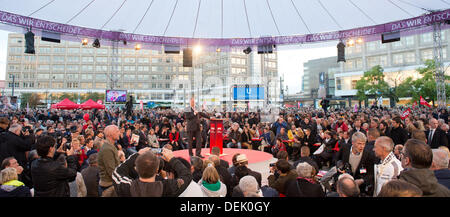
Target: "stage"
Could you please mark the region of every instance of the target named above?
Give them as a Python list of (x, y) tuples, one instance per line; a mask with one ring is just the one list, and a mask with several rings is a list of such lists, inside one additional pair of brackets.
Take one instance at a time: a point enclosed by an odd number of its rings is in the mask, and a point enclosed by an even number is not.
[[(227, 148), (223, 148), (223, 154), (226, 154), (219, 158), (229, 162), (230, 168), (232, 165), (232, 158), (234, 154), (238, 153), (246, 155), (249, 163), (249, 168), (262, 174), (262, 186), (267, 184), (267, 178), (269, 175), (269, 164), (277, 161), (270, 153), (269, 153), (256, 150), (244, 149)], [(186, 150), (173, 151), (175, 157), (182, 157), (190, 162), (189, 154), (188, 149), (184, 149)], [(204, 159), (208, 159), (210, 150), (209, 148), (203, 148), (201, 151), (201, 155), (205, 157)], [(196, 149), (193, 149), (194, 154)]]

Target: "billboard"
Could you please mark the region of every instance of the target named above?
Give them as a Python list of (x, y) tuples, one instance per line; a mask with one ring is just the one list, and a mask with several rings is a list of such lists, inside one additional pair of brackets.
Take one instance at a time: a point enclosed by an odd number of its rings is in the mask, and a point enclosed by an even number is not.
[(265, 93), (264, 88), (265, 87), (261, 87), (258, 85), (246, 85), (240, 86), (234, 85), (232, 91), (233, 89), (233, 100), (264, 100)]
[(106, 102), (126, 102), (127, 98), (127, 91), (125, 90), (106, 90)]

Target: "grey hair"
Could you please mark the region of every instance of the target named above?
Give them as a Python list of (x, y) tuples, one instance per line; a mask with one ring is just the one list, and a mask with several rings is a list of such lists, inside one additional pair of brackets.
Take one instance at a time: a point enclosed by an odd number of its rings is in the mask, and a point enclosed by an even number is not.
[(352, 143), (357, 141), (357, 140), (365, 142), (367, 141), (367, 138), (363, 133), (359, 132), (355, 132), (352, 136)]
[(10, 167), (3, 169), (1, 172), (0, 184), (2, 184), (13, 180), (17, 180), (18, 178), (17, 172), (15, 168), (11, 167)]
[(215, 166), (219, 166), (220, 164), (220, 158), (216, 155), (211, 154), (208, 159), (209, 160), (213, 162)]
[(18, 131), (19, 129), (19, 132), (22, 128), (23, 127), (19, 124), (12, 124), (9, 129), (9, 131), (14, 133)]
[(253, 192), (254, 193), (258, 192), (259, 188), (257, 180), (253, 176), (249, 175), (242, 177), (239, 182), (239, 186), (240, 190), (244, 193), (244, 192), (249, 193)]
[(297, 165), (296, 170), (298, 174), (300, 177), (311, 178), (312, 176), (313, 171), (313, 167), (309, 164), (306, 162), (304, 162)]
[(432, 149), (433, 155), (433, 162), (437, 168), (441, 169), (445, 169), (448, 168), (449, 164), (449, 157), (446, 151), (441, 149)]
[(388, 152), (389, 152), (393, 151), (394, 147), (394, 143), (392, 139), (390, 137), (384, 136), (380, 136), (382, 137), (377, 138), (375, 142), (377, 144), (381, 146)]

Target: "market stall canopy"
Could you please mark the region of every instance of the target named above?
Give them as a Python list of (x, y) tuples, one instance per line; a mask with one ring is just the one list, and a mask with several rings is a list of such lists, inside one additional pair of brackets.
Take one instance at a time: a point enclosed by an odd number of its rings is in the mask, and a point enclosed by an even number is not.
[(84, 109), (82, 110), (97, 109), (105, 109), (105, 105), (102, 105), (95, 102), (91, 99), (89, 99), (89, 100), (81, 104), (80, 103), (80, 108)]
[(69, 110), (76, 109), (80, 108), (80, 105), (73, 102), (67, 98), (65, 98), (65, 99), (58, 103), (51, 105), (51, 108), (58, 109), (64, 109)]

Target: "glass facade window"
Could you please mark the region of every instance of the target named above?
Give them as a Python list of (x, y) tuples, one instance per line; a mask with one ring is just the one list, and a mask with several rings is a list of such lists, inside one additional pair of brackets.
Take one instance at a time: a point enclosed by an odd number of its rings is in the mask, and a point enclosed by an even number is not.
[(92, 57), (87, 57), (83, 56), (82, 58), (82, 62), (83, 62), (87, 63), (85, 62), (90, 63), (94, 62), (94, 58)]
[(106, 83), (96, 83), (95, 86), (95, 88), (100, 89), (105, 89), (106, 87)]
[(392, 56), (393, 60), (393, 64), (396, 65), (404, 64), (403, 63), (403, 54), (393, 54)]
[(82, 65), (81, 67), (82, 71), (93, 71), (93, 66), (91, 65)]
[(64, 65), (53, 65), (52, 68), (53, 71), (64, 71), (65, 67)]
[(400, 40), (404, 40), (405, 41), (405, 45), (409, 47), (409, 46), (413, 46), (414, 44), (414, 36), (407, 36), (409, 37), (405, 37)]
[(90, 83), (82, 82), (81, 84), (81, 88), (85, 89), (89, 89), (92, 88), (92, 83)]
[(54, 47), (53, 49), (53, 53), (65, 53), (66, 51), (64, 47)]
[(64, 74), (53, 74), (51, 75), (52, 79), (63, 80), (64, 78)]
[(81, 79), (84, 80), (92, 80), (93, 77), (92, 74), (81, 74)]
[(409, 53), (405, 53), (405, 62), (408, 63), (413, 63), (417, 62), (415, 60), (415, 52), (407, 52)]
[(39, 50), (39, 54), (50, 54), (51, 52), (51, 48), (47, 47), (40, 47)]
[(80, 52), (80, 48), (68, 48), (68, 53), (71, 54), (79, 54)]
[(432, 43), (433, 41), (433, 33), (431, 32), (429, 33), (425, 33), (420, 35), (421, 42), (425, 44), (428, 43)]
[(79, 58), (78, 56), (68, 56), (67, 58), (67, 62), (76, 63), (78, 63), (80, 59)]
[(65, 62), (65, 57), (63, 56), (53, 56), (53, 62), (56, 62), (61, 63)]

